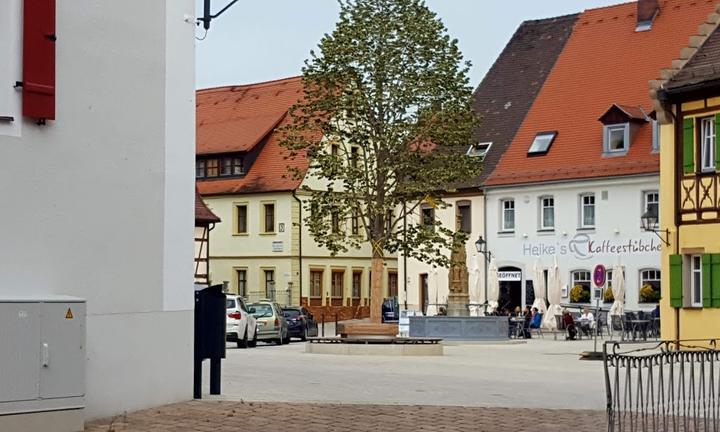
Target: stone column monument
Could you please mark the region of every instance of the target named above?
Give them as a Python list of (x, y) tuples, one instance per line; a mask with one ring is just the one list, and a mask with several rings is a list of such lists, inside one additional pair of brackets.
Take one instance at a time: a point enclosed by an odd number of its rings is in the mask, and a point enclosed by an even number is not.
[(466, 253), (465, 246), (462, 245), (451, 253), (451, 259), (453, 263), (449, 270), (449, 290), (447, 316), (469, 316), (469, 294), (468, 287), (469, 275), (466, 263)]

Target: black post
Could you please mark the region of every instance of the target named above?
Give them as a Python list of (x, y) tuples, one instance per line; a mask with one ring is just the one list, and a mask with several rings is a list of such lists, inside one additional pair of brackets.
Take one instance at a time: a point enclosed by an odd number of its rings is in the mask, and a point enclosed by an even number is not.
[(210, 358), (210, 394), (215, 395), (221, 395), (221, 361), (220, 357)]
[(335, 336), (337, 336), (338, 332), (338, 316), (336, 311), (335, 316)]
[(197, 355), (194, 360), (193, 386), (193, 399), (202, 399), (202, 359), (197, 358)]
[(321, 316), (322, 324), (322, 337), (325, 337), (325, 317), (324, 312)]

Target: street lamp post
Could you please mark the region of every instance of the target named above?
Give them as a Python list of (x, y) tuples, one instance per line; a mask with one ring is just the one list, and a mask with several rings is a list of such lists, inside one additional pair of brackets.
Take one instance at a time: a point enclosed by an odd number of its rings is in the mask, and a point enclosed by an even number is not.
[(484, 256), (484, 302), (483, 306), (484, 308), (483, 315), (487, 314), (488, 301), (487, 296), (488, 272), (488, 263), (492, 255), (490, 251), (487, 250), (487, 242), (483, 238), (481, 234), (478, 239), (475, 243), (476, 251)]

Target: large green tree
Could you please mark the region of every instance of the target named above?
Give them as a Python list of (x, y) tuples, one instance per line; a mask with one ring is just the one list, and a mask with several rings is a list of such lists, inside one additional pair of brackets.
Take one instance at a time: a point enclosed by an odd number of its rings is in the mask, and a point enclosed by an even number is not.
[(380, 316), (384, 254), (399, 252), (434, 265), (449, 266), (450, 251), (462, 245), (467, 237), (453, 226), (445, 227), (435, 220), (427, 220), (423, 223), (406, 223), (405, 215), (414, 213), (422, 205), (443, 206), (442, 194), (454, 185), (479, 174), (478, 162), (465, 155), (477, 118), (471, 109), (472, 91), (467, 74), (470, 63), (464, 62), (456, 40), (450, 38), (444, 25), (422, 0), (340, 0), (340, 15), (335, 30), (322, 38), (317, 52), (312, 52), (303, 69), (305, 98), (291, 109), (291, 121), (287, 128), (283, 145), (290, 150), (291, 157), (309, 157), (310, 165), (307, 173), (294, 171), (295, 176), (306, 176), (311, 216), (306, 223), (314, 239), (335, 254), (368, 242), (372, 245), (371, 316), (376, 322)]

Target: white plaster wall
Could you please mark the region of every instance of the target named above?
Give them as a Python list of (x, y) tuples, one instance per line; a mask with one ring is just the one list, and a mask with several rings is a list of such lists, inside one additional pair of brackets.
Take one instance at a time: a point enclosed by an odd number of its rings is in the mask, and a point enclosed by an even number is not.
[[(401, 254), (398, 259), (399, 283), (399, 304), (404, 307), (406, 301), (408, 310), (420, 310), (420, 274), (428, 273), (428, 291), (430, 304), (446, 304), (449, 291), (448, 277), (449, 273), (447, 268), (434, 268), (430, 265), (412, 258), (407, 258), (407, 275), (404, 271), (404, 259)], [(448, 198), (444, 199), (449, 207), (436, 209), (435, 214), (436, 218), (445, 227), (455, 227), (456, 206), (458, 201), (471, 201), (471, 230), (466, 245), (466, 253), (469, 278), (469, 288), (479, 286), (480, 303), (484, 302), (484, 277), (485, 267), (483, 255), (477, 253), (475, 243), (480, 235), (485, 236), (484, 229), (484, 196), (479, 194), (470, 196)], [(408, 216), (408, 223), (418, 223), (420, 219), (420, 212), (418, 210)], [(407, 292), (403, 285), (404, 277), (407, 282)]]
[[(659, 176), (645, 176), (544, 184), (511, 188), (495, 188), (487, 190), (487, 221), (488, 245), (496, 260), (498, 267), (513, 266), (521, 269), (523, 282), (532, 279), (531, 272), (536, 259), (540, 259), (544, 268), (549, 268), (553, 262), (553, 256), (557, 255), (562, 283), (569, 286), (571, 271), (580, 269), (592, 271), (596, 264), (603, 264), (609, 269), (620, 263), (625, 266), (626, 282), (626, 308), (631, 310), (655, 308), (653, 304), (638, 304), (639, 269), (660, 269), (660, 251), (630, 253), (588, 252), (589, 240), (597, 247), (607, 240), (609, 245), (624, 245), (633, 240), (656, 246), (661, 242), (653, 233), (641, 231), (641, 216), (643, 212), (643, 191), (659, 190)], [(595, 192), (596, 229), (589, 231), (580, 230), (579, 194)], [(555, 202), (555, 230), (551, 232), (539, 232), (539, 197), (553, 195)], [(515, 233), (500, 233), (500, 199), (513, 198), (515, 202)], [(571, 245), (574, 238), (578, 253), (573, 253)], [(603, 190), (607, 192), (607, 200), (602, 199)], [(587, 238), (574, 236), (587, 233)], [(565, 297), (562, 301), (569, 304), (569, 298)]]
[[(0, 223), (0, 237), (5, 242), (0, 250), (1, 294), (67, 294), (88, 299), (88, 324), (87, 413), (91, 418), (119, 413), (123, 403), (139, 408), (190, 398), (192, 389), (192, 276), (194, 117), (194, 23), (184, 21), (185, 14), (194, 15), (192, 0), (142, 0), (110, 1), (78, 0), (57, 3), (57, 120), (43, 127), (24, 120), (19, 138), (0, 135), (0, 194), (6, 204)], [(148, 385), (150, 375), (158, 377), (157, 385)]]

